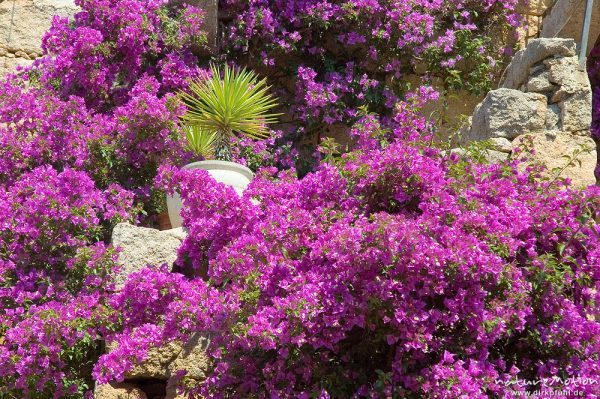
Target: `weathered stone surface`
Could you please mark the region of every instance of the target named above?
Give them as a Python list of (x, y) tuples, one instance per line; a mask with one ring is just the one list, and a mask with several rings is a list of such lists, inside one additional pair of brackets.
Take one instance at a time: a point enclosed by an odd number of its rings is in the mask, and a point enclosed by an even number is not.
[[(140, 380), (149, 379), (167, 381), (178, 376), (180, 371), (185, 371), (184, 378), (199, 381), (203, 380), (209, 367), (210, 359), (206, 353), (210, 340), (205, 336), (199, 333), (195, 333), (185, 345), (178, 341), (173, 341), (160, 347), (156, 347), (149, 349), (146, 359), (137, 365), (131, 370), (124, 375), (127, 380)], [(117, 348), (114, 344), (109, 344), (106, 349), (109, 354)]]
[[(570, 178), (575, 186), (582, 187), (595, 184), (596, 180), (594, 174), (594, 170), (596, 163), (596, 155), (595, 144), (591, 137), (579, 136), (562, 132), (555, 135), (535, 134), (537, 135), (524, 135), (520, 136), (513, 141), (515, 148), (524, 145), (528, 140), (532, 140), (532, 144), (536, 154), (528, 155), (529, 162), (542, 163), (547, 167), (548, 173), (552, 173), (552, 169), (565, 167), (570, 161), (564, 156), (571, 156), (574, 150), (585, 148), (590, 150), (581, 153), (576, 159), (582, 163), (574, 162), (564, 170), (561, 176)], [(526, 166), (524, 163), (522, 167)]]
[(498, 89), (488, 93), (483, 102), (476, 107), (472, 120), (472, 125), (464, 138), (465, 141), (482, 140), (501, 137), (511, 139), (523, 134), (540, 132), (544, 130), (545, 126), (547, 107), (547, 97), (538, 93), (524, 93), (518, 90), (506, 89)]
[(577, 57), (563, 57), (559, 58), (551, 58), (543, 62), (548, 67), (548, 78), (550, 82), (560, 86), (561, 90), (568, 94), (573, 94), (582, 91), (590, 91), (590, 82), (586, 71), (580, 68)]
[(548, 111), (546, 115), (546, 130), (556, 130), (560, 129), (561, 111), (559, 104), (552, 104), (548, 106)]
[(521, 0), (517, 7), (517, 12), (524, 15), (529, 15), (542, 16), (549, 8), (553, 4), (554, 0)]
[(505, 138), (491, 138), (490, 141), (492, 144), (494, 150), (501, 152), (508, 153), (512, 152), (512, 142)]
[(32, 64), (33, 61), (22, 58), (17, 58), (12, 54), (10, 55), (13, 57), (0, 57), (0, 77), (4, 76), (10, 73), (13, 73), (18, 69), (16, 68), (20, 66), (24, 67)]
[(513, 58), (505, 73), (500, 87), (512, 89), (518, 89), (528, 80), (530, 68), (547, 58), (554, 56), (572, 57), (576, 55), (576, 45), (574, 39), (548, 38), (531, 40), (526, 49), (520, 50)]
[(146, 394), (140, 389), (133, 384), (123, 383), (110, 383), (97, 386), (94, 391), (94, 399), (147, 399)]
[(484, 155), (487, 162), (490, 163), (494, 164), (501, 163), (507, 160), (509, 155), (508, 153), (499, 151), (491, 150), (486, 150)]
[(46, 30), (50, 27), (53, 16), (57, 15), (65, 17), (73, 15), (79, 9), (74, 4), (74, 0), (16, 0), (15, 2), (11, 1), (0, 2), (0, 47), (3, 47), (14, 53), (18, 51), (24, 51), (25, 53), (40, 52), (41, 39)]
[(168, 380), (171, 376), (169, 368), (170, 364), (175, 360), (182, 351), (182, 345), (177, 342), (171, 342), (166, 345), (156, 348), (151, 348), (148, 352), (148, 356), (144, 361), (137, 365), (130, 371), (125, 374), (125, 379), (148, 379), (150, 378), (164, 380)]
[(592, 95), (591, 91), (578, 93), (567, 98), (559, 104), (561, 111), (562, 130), (569, 132), (582, 132), (579, 134), (589, 135), (592, 121)]
[(172, 266), (177, 257), (177, 250), (186, 234), (180, 229), (163, 231), (147, 228), (134, 226), (126, 223), (120, 223), (113, 229), (112, 242), (113, 246), (122, 248), (119, 257), (119, 263), (122, 268), (121, 272), (116, 277), (116, 281), (117, 287), (121, 287), (129, 274), (136, 272), (149, 265), (158, 266), (165, 264)]
[(527, 84), (527, 91), (532, 92), (545, 93), (554, 90), (555, 86), (550, 82), (549, 77), (549, 72), (543, 72), (539, 74), (530, 78)]
[(198, 333), (196, 333), (183, 348), (173, 362), (169, 364), (168, 371), (172, 377), (177, 371), (186, 370), (185, 378), (190, 378), (196, 380), (203, 380), (209, 365), (210, 360), (206, 353), (210, 340), (206, 337)]
[(0, 77), (15, 71), (17, 66), (25, 66), (31, 64), (33, 59), (37, 58), (41, 53), (41, 40), (44, 33), (50, 26), (53, 15), (66, 16), (71, 16), (79, 9), (74, 4), (74, 0), (15, 0), (13, 1), (0, 1)]

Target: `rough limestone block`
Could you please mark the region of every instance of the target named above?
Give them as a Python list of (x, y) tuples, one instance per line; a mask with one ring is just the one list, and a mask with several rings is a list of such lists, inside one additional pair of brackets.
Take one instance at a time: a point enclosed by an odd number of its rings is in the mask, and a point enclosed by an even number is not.
[(73, 16), (79, 9), (75, 5), (73, 0), (16, 0), (14, 3), (14, 17), (13, 14), (13, 1), (6, 1), (0, 2), (0, 46), (8, 49), (13, 53), (20, 51), (27, 53), (41, 53), (40, 49), (42, 36), (50, 27), (53, 16), (57, 15), (65, 17)]
[(526, 15), (543, 16), (547, 9), (553, 5), (554, 0), (521, 0), (518, 5), (516, 10), (519, 14)]
[(121, 248), (119, 256), (119, 264), (122, 268), (121, 272), (115, 277), (117, 288), (122, 286), (128, 275), (138, 271), (149, 265), (154, 266), (159, 266), (165, 263), (172, 267), (177, 258), (177, 250), (185, 236), (182, 229), (177, 229), (164, 231), (148, 228), (134, 226), (126, 223), (121, 223), (116, 225), (113, 231), (112, 241), (113, 246)]
[(206, 353), (210, 340), (206, 337), (196, 332), (190, 339), (180, 352), (174, 361), (168, 366), (169, 375), (173, 376), (179, 371), (186, 371), (185, 378), (190, 378), (196, 380), (202, 380), (205, 378), (207, 369), (208, 369), (210, 360)]
[(483, 102), (476, 107), (472, 120), (472, 125), (463, 140), (470, 141), (502, 137), (510, 140), (522, 134), (542, 132), (545, 127), (547, 108), (547, 98), (543, 94), (535, 93), (524, 93), (518, 90), (506, 89), (498, 89), (488, 93)]
[(544, 93), (550, 92), (554, 90), (555, 86), (550, 82), (549, 77), (549, 72), (543, 72), (538, 75), (534, 76), (530, 78), (527, 84), (527, 91), (531, 92)]
[[(204, 379), (210, 365), (210, 360), (206, 352), (210, 341), (207, 337), (199, 333), (195, 333), (188, 341), (185, 345), (178, 341), (173, 341), (163, 346), (150, 348), (145, 360), (135, 365), (133, 369), (125, 373), (126, 380), (139, 380), (150, 379), (168, 381), (176, 378), (180, 376), (177, 372), (186, 371), (184, 378), (199, 381)], [(106, 349), (108, 353), (117, 349), (116, 344), (108, 344)]]
[[(528, 162), (537, 163), (541, 163), (545, 165), (550, 174), (554, 168), (562, 168), (568, 163), (568, 159), (563, 156), (571, 156), (573, 151), (585, 146), (591, 151), (582, 153), (577, 158), (581, 163), (581, 165), (577, 162), (565, 169), (561, 176), (570, 178), (574, 186), (579, 187), (584, 187), (595, 184), (596, 180), (594, 174), (594, 170), (597, 160), (596, 156), (595, 143), (591, 137), (579, 136), (566, 133), (560, 133), (554, 136), (542, 134), (520, 136), (514, 140), (513, 144), (515, 147), (520, 147), (531, 139), (535, 154), (531, 155), (528, 154)], [(522, 167), (527, 166), (524, 163)]]
[(505, 138), (492, 138), (490, 140), (492, 144), (494, 150), (497, 151), (507, 153), (511, 153), (512, 151), (512, 142)]
[(567, 94), (572, 94), (584, 91), (590, 91), (591, 89), (590, 83), (587, 72), (585, 69), (580, 68), (577, 57), (562, 57), (560, 58), (552, 58), (545, 61), (544, 62), (548, 69), (548, 78), (550, 82), (560, 86), (560, 90)]
[(518, 89), (526, 82), (529, 77), (529, 72), (532, 67), (539, 62), (554, 56), (571, 57), (576, 56), (576, 42), (572, 39), (554, 38), (532, 39), (526, 48), (516, 53), (506, 71), (500, 87), (512, 89)]
[(24, 67), (31, 65), (33, 61), (22, 58), (18, 58), (14, 57), (0, 57), (0, 77), (4, 76), (10, 73), (15, 73), (19, 66)]
[(592, 120), (592, 95), (591, 91), (576, 93), (559, 103), (561, 114), (562, 130), (569, 132), (580, 132), (580, 134), (589, 136)]
[(484, 155), (487, 162), (492, 164), (496, 164), (501, 163), (507, 160), (509, 155), (508, 153), (494, 150), (486, 150), (485, 154)]
[(546, 130), (558, 130), (562, 127), (560, 126), (561, 114), (561, 110), (559, 104), (552, 104), (548, 106), (548, 111), (546, 117)]
[(125, 383), (110, 383), (97, 386), (94, 391), (94, 399), (147, 399), (146, 394), (140, 389), (134, 385)]
[(149, 349), (147, 358), (142, 363), (138, 364), (130, 371), (124, 374), (126, 379), (157, 379), (167, 381), (171, 376), (169, 369), (170, 364), (175, 360), (182, 350), (182, 345), (175, 341), (161, 347)]

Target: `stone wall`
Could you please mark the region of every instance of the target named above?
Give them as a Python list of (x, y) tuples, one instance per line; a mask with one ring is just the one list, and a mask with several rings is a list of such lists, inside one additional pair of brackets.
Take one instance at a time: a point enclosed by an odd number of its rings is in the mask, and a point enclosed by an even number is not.
[[(500, 152), (511, 153), (515, 147), (520, 147), (527, 143), (532, 144), (536, 153), (529, 158), (534, 162), (544, 163), (549, 170), (566, 167), (561, 176), (570, 178), (577, 187), (595, 184), (594, 170), (596, 163), (596, 148), (590, 132), (592, 117), (592, 94), (587, 72), (579, 66), (575, 42), (571, 39), (555, 39), (533, 39), (526, 48), (518, 52), (507, 69), (500, 89), (489, 92), (483, 101), (475, 108), (471, 125), (462, 138), (466, 143), (477, 140), (491, 140)], [(577, 159), (570, 163), (568, 157), (577, 154)]]
[(0, 76), (14, 71), (17, 66), (25, 66), (31, 64), (35, 58), (41, 56), (41, 39), (46, 30), (50, 27), (53, 15), (66, 16), (72, 16), (77, 10), (73, 0), (0, 0)]
[[(526, 27), (519, 29), (518, 33), (520, 47), (523, 48), (532, 40), (536, 38), (553, 38), (557, 37), (574, 39), (577, 43), (581, 43), (581, 35), (583, 26), (586, 0), (522, 0), (517, 11), (524, 16), (526, 20)], [(600, 7), (599, 0), (595, 0), (593, 11), (587, 48), (589, 52), (594, 46), (600, 35)]]
[(556, 0), (522, 0), (518, 7), (519, 14), (523, 15), (525, 19), (525, 26), (518, 29), (519, 47), (524, 48), (527, 44), (531, 40), (539, 37), (542, 28), (542, 24), (545, 16), (548, 14)]

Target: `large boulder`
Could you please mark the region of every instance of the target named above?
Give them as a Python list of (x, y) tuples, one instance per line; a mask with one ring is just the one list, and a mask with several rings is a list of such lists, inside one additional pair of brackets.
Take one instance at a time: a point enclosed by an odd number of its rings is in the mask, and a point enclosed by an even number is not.
[(544, 131), (546, 122), (547, 104), (547, 99), (545, 95), (537, 93), (526, 93), (516, 90), (503, 88), (489, 92), (483, 102), (476, 107), (472, 120), (471, 128), (466, 133), (463, 139), (467, 141), (486, 140), (493, 138), (505, 138), (511, 140), (522, 134), (529, 133), (538, 133)]
[(115, 277), (117, 288), (121, 288), (128, 275), (141, 270), (148, 265), (153, 266), (159, 266), (166, 264), (172, 267), (177, 258), (177, 250), (185, 236), (184, 232), (181, 228), (164, 231), (148, 228), (134, 226), (126, 223), (121, 223), (116, 225), (113, 231), (112, 241), (113, 246), (120, 248), (119, 263), (121, 270)]
[(550, 57), (572, 57), (577, 55), (576, 48), (576, 44), (573, 39), (547, 38), (535, 39), (528, 44), (526, 48), (516, 53), (511, 62), (505, 71), (501, 87), (512, 89), (519, 89), (527, 80), (529, 76), (531, 68), (536, 64)]

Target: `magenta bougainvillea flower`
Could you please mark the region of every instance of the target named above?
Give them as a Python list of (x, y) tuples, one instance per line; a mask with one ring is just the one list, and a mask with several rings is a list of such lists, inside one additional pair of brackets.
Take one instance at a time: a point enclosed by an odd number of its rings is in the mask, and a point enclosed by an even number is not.
[[(430, 86), (406, 87), (405, 77), (420, 70), (426, 80), (442, 78), (448, 87), (484, 93), (503, 56), (499, 37), (518, 22), (515, 1), (482, 0), (221, 1), (223, 52), (211, 56), (253, 68), (267, 77), (298, 128), (274, 132), (269, 141), (233, 147), (233, 157), (257, 170), (257, 177), (242, 197), (201, 171), (183, 171), (176, 167), (190, 160), (181, 145), (178, 119), (184, 110), (174, 94), (209, 63), (202, 24), (205, 12), (190, 5), (160, 0), (77, 0), (81, 10), (73, 19), (56, 18), (43, 41), (45, 55), (30, 68), (0, 83), (0, 398), (88, 398), (95, 384), (121, 380), (153, 347), (199, 333), (213, 336), (207, 351), (211, 364), (205, 380), (190, 384), (183, 369), (174, 371), (192, 397), (237, 398), (475, 398), (516, 397), (528, 388), (517, 381), (539, 381), (551, 389), (551, 377), (574, 378), (570, 387), (591, 398), (599, 389), (583, 379), (599, 379), (600, 325), (597, 319), (600, 283), (599, 189), (574, 189), (561, 179), (545, 179), (538, 169), (518, 167), (518, 159), (492, 166), (431, 148), (433, 126), (418, 110), (439, 96)], [(119, 250), (109, 245), (111, 229), (119, 221), (145, 222), (160, 209), (157, 198), (178, 189), (187, 203), (182, 216), (189, 233), (178, 252), (179, 274), (157, 264), (130, 276), (118, 292), (113, 285)], [(324, 125), (346, 124), (354, 147), (343, 155), (327, 142), (321, 143), (316, 162), (300, 179), (294, 167), (300, 164), (290, 140), (300, 143)], [(112, 349), (103, 353), (102, 340)]]

